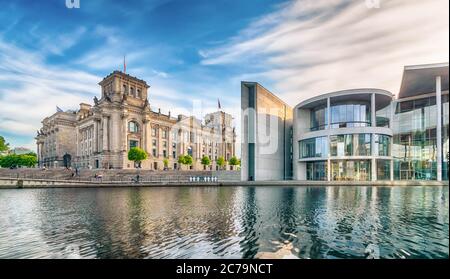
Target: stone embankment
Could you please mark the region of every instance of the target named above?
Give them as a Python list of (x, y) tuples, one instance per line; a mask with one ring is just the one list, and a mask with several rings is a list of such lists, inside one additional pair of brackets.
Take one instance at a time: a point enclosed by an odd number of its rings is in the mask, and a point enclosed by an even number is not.
[(88, 170), (84, 169), (79, 171), (78, 175), (73, 176), (74, 171), (65, 169), (50, 169), (46, 170), (36, 169), (17, 169), (13, 170), (5, 169), (0, 169), (0, 188), (26, 188), (81, 187), (116, 187), (141, 186), (145, 187), (156, 186), (448, 186), (448, 181), (443, 182), (418, 180), (412, 181), (376, 181), (372, 182), (360, 181), (348, 181), (344, 182), (336, 181), (329, 182), (319, 181), (296, 181), (292, 180), (284, 181), (240, 181), (240, 171), (162, 171), (140, 170)]

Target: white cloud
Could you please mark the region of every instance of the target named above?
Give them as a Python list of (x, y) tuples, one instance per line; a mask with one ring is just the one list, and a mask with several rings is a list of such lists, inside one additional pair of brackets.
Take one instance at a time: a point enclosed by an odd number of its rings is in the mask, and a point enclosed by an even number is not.
[(0, 90), (0, 130), (20, 136), (30, 137), (30, 141), (35, 135), (35, 131), (41, 126), (40, 121), (45, 117), (54, 113), (56, 106), (66, 109), (75, 109), (79, 103), (90, 99), (99, 92), (97, 83), (101, 78), (94, 75), (65, 67), (47, 65), (44, 58), (40, 52), (34, 52), (26, 51), (15, 46), (4, 42), (0, 36), (0, 81), (1, 85)]
[(206, 65), (229, 64), (249, 64), (262, 66), (264, 70), (256, 72), (250, 72), (247, 76), (273, 81), (273, 91), (294, 105), (304, 99), (326, 92), (358, 87), (375, 87), (389, 90), (395, 94), (399, 88), (403, 66), (414, 64), (445, 62), (449, 60), (448, 55), (449, 49), (448, 0), (381, 0), (379, 9), (369, 9), (364, 0), (356, 1), (334, 0), (305, 0), (292, 2), (276, 11), (255, 21), (224, 45), (211, 49), (201, 50), (202, 64)]

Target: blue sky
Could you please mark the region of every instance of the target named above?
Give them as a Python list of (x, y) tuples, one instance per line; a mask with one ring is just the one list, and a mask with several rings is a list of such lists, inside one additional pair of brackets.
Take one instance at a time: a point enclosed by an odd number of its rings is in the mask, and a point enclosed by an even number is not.
[(442, 62), (448, 62), (448, 0), (381, 0), (377, 9), (364, 0), (310, 0), (288, 1), (262, 0), (231, 1), (221, 0), (173, 0), (143, 1), (82, 0), (80, 9), (66, 9), (65, 0), (32, 1), (24, 0), (9, 1), (0, 0), (0, 132), (14, 146), (34, 147), (33, 138), (42, 118), (53, 113), (57, 105), (64, 109), (76, 109), (80, 102), (92, 102), (92, 98), (100, 94), (99, 81), (112, 71), (122, 69), (123, 55), (127, 56), (127, 73), (144, 79), (151, 85), (149, 99), (152, 109), (189, 114), (193, 100), (201, 100), (205, 113), (215, 109), (218, 97), (224, 109), (230, 111), (239, 123), (240, 80), (256, 80), (274, 92), (293, 106), (303, 99), (325, 92), (356, 87), (376, 87), (390, 90), (395, 94), (398, 89), (403, 65)]

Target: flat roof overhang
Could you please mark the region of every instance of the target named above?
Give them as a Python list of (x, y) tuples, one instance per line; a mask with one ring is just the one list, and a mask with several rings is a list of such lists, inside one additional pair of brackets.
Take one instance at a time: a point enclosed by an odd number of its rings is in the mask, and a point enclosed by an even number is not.
[(412, 97), (424, 94), (432, 93), (436, 92), (436, 77), (441, 75), (441, 91), (449, 91), (449, 63), (439, 63), (437, 64), (429, 64), (421, 65), (405, 66), (402, 80), (400, 90), (398, 96), (399, 99), (405, 98)]
[(352, 89), (333, 92), (320, 95), (314, 97), (306, 100), (298, 104), (295, 108), (306, 109), (311, 109), (320, 106), (326, 106), (327, 98), (330, 98), (331, 102), (331, 105), (342, 102), (351, 101), (366, 101), (370, 102), (371, 98), (371, 94), (375, 94), (376, 102), (376, 110), (388, 106), (392, 100), (393, 96), (390, 92), (385, 90), (372, 88), (362, 88), (360, 89)]

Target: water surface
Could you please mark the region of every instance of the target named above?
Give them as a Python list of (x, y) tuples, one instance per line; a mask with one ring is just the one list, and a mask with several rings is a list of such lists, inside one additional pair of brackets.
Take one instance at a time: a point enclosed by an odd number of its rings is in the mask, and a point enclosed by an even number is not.
[(294, 256), (300, 258), (366, 258), (375, 252), (375, 257), (388, 258), (449, 258), (449, 187), (333, 187), (184, 187), (130, 188), (28, 189), (0, 190), (0, 258), (63, 258), (75, 256), (85, 258), (254, 258), (260, 252), (272, 252), (288, 247)]

